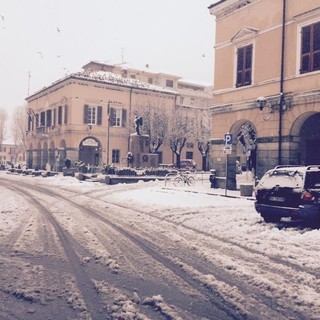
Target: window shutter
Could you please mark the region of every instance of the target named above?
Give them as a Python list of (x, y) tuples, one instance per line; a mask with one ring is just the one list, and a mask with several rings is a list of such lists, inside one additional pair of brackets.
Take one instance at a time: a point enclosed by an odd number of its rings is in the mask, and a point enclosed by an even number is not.
[(53, 113), (52, 126), (55, 126), (56, 124), (56, 109), (57, 108), (53, 109)]
[(31, 115), (28, 115), (28, 131), (31, 131), (31, 127), (32, 121)]
[(101, 125), (102, 123), (102, 106), (98, 106), (97, 122), (97, 125)]
[(114, 122), (115, 112), (114, 108), (110, 107), (109, 112), (109, 124), (110, 126), (114, 126)]
[(59, 106), (58, 109), (58, 124), (61, 125), (62, 123), (62, 106)]
[(89, 107), (88, 105), (84, 105), (84, 110), (83, 119), (83, 123), (86, 124), (88, 123), (88, 111)]
[(68, 105), (65, 105), (64, 108), (64, 124), (67, 124), (68, 122)]
[(39, 127), (39, 114), (36, 114), (36, 127)]
[(122, 127), (124, 127), (125, 129), (126, 125), (127, 113), (127, 110), (126, 109), (122, 109)]

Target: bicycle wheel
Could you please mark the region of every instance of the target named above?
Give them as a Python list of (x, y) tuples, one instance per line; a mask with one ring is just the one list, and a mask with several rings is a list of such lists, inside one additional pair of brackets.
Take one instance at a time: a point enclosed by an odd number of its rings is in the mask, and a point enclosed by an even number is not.
[(187, 183), (189, 186), (193, 186), (195, 183), (195, 178), (191, 176), (190, 175), (187, 179)]
[(173, 182), (176, 187), (182, 186), (184, 185), (184, 181), (183, 181), (182, 177), (178, 176), (174, 178)]

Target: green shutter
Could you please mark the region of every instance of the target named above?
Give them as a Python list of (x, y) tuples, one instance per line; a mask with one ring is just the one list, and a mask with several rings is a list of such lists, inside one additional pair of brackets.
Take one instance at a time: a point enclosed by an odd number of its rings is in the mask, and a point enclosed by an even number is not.
[(122, 127), (124, 127), (125, 129), (126, 125), (127, 113), (127, 110), (126, 109), (122, 109)]
[(64, 108), (64, 124), (67, 124), (68, 122), (68, 105), (65, 105)]
[(83, 123), (86, 124), (88, 123), (88, 111), (89, 107), (88, 105), (84, 105), (84, 110), (83, 119)]
[(97, 125), (101, 125), (102, 123), (102, 106), (98, 106), (97, 119)]

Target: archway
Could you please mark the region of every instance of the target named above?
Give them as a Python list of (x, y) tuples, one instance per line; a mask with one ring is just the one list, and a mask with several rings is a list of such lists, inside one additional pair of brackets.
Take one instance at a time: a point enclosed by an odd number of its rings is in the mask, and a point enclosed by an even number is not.
[(306, 119), (301, 127), (299, 135), (300, 135), (300, 142), (299, 146), (300, 162), (302, 164), (308, 165), (315, 164), (320, 164), (320, 113), (316, 113), (311, 115)]
[(55, 145), (53, 141), (50, 142), (49, 153), (49, 163), (51, 166), (51, 167), (56, 169), (56, 158)]
[(67, 155), (66, 154), (66, 144), (65, 140), (61, 140), (59, 146), (56, 156), (57, 164), (57, 169), (58, 171), (62, 171), (62, 170), (65, 165), (65, 160)]
[(32, 142), (29, 146), (29, 150), (27, 152), (27, 164), (26, 162), (27, 168), (32, 168), (33, 166), (33, 145)]
[(45, 169), (45, 168), (47, 164), (49, 159), (48, 154), (48, 146), (47, 142), (45, 142), (43, 143), (42, 156), (42, 165), (41, 169)]
[(36, 168), (34, 168), (38, 170), (41, 169), (41, 146), (40, 141), (37, 145), (36, 154)]
[(79, 160), (85, 163), (85, 164), (89, 164), (94, 166), (98, 166), (100, 162), (101, 158), (101, 150), (102, 150), (100, 141), (93, 137), (88, 137), (84, 139), (80, 142), (79, 149)]

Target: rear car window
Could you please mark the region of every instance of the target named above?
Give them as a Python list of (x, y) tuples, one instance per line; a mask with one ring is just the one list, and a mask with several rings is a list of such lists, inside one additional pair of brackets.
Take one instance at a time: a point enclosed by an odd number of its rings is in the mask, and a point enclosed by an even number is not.
[(320, 171), (307, 171), (306, 174), (306, 178), (305, 187), (309, 189), (320, 189)]
[(303, 173), (296, 170), (295, 171), (285, 170), (270, 170), (272, 171), (267, 172), (260, 181), (259, 184), (260, 187), (269, 188), (271, 188), (275, 186), (285, 187), (296, 188), (302, 188), (304, 183), (303, 182)]

